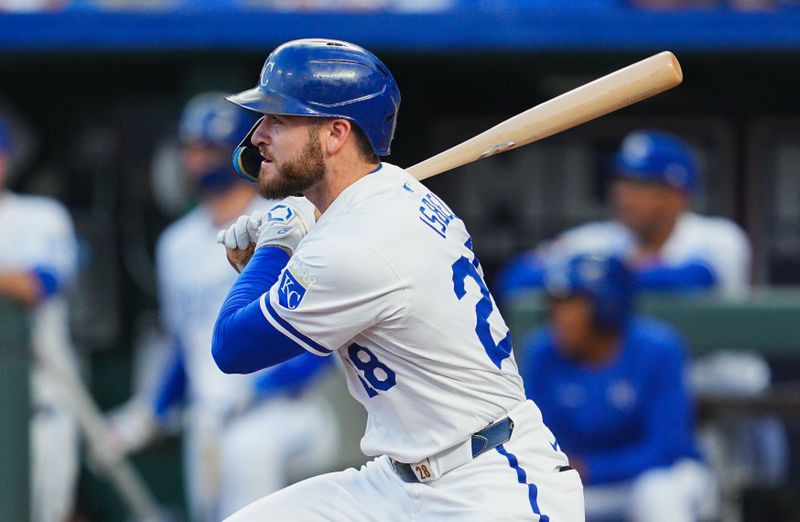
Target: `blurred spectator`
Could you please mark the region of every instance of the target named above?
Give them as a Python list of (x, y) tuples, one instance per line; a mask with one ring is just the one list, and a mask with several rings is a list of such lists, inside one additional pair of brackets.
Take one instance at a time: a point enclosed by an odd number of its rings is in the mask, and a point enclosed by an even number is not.
[(59, 203), (49, 198), (15, 194), (6, 188), (12, 143), (7, 126), (0, 118), (0, 297), (22, 303), (30, 309), (31, 344), (35, 355), (31, 380), (33, 412), (30, 425), (31, 447), (31, 513), (33, 522), (62, 522), (72, 515), (79, 467), (79, 439), (78, 424), (61, 384), (59, 372), (78, 372), (69, 331), (67, 309), (64, 293), (73, 279), (76, 270), (77, 248), (71, 219), (66, 209)]
[(418, 12), (444, 11), (455, 8), (456, 0), (241, 0), (240, 4), (245, 7), (258, 7), (274, 9), (280, 11), (302, 11), (311, 12), (330, 11), (353, 12), (383, 11)]
[(70, 0), (0, 0), (0, 12), (6, 11), (13, 12), (27, 12), (50, 11), (60, 10), (68, 6)]
[(255, 500), (288, 484), (290, 467), (313, 473), (330, 465), (337, 442), (337, 428), (329, 408), (307, 394), (328, 365), (328, 360), (308, 354), (261, 372), (248, 375), (223, 375), (211, 358), (212, 332), (216, 315), (237, 274), (226, 261), (223, 247), (216, 243), (217, 231), (230, 225), (240, 215), (268, 209), (271, 203), (255, 197), (254, 187), (237, 179), (231, 164), (231, 152), (254, 122), (244, 111), (226, 101), (221, 93), (204, 93), (192, 99), (185, 108), (180, 125), (183, 170), (201, 204), (165, 230), (157, 243), (157, 267), (163, 326), (172, 341), (173, 352), (153, 400), (135, 398), (109, 416), (115, 444), (124, 451), (134, 451), (149, 442), (166, 424), (172, 407), (186, 396), (187, 404), (184, 467), (192, 521), (218, 521)]
[(701, 503), (715, 499), (712, 476), (700, 459), (694, 436), (693, 405), (687, 385), (686, 348), (678, 333), (665, 323), (639, 316), (634, 312), (634, 284), (632, 275), (619, 258), (581, 255), (549, 269), (546, 276), (546, 287), (550, 300), (550, 325), (535, 332), (524, 348), (522, 371), (527, 395), (539, 405), (545, 421), (583, 479), (588, 521), (625, 519), (640, 522), (685, 522), (699, 519)]
[(698, 176), (696, 162), (688, 146), (676, 136), (653, 130), (639, 130), (626, 136), (615, 159), (615, 175), (611, 197), (616, 219), (583, 225), (563, 233), (554, 240), (516, 258), (503, 269), (499, 277), (498, 293), (501, 298), (506, 298), (521, 290), (542, 287), (546, 264), (571, 257), (579, 253), (615, 254), (621, 256), (635, 271), (637, 284), (642, 290), (664, 292), (714, 290), (729, 296), (743, 293), (748, 289), (751, 257), (751, 247), (745, 234), (736, 224), (724, 218), (701, 216), (689, 210), (689, 197), (696, 188)]

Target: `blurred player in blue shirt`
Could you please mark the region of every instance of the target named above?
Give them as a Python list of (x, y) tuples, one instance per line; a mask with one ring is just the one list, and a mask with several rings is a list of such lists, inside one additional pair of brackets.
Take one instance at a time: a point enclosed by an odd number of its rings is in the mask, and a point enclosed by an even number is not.
[(511, 261), (500, 274), (497, 290), (500, 298), (506, 298), (521, 290), (542, 287), (546, 265), (567, 259), (581, 253), (621, 256), (634, 270), (638, 286), (643, 290), (662, 292), (713, 290), (722, 295), (738, 295), (749, 288), (751, 247), (745, 234), (736, 224), (724, 218), (702, 216), (689, 211), (689, 197), (697, 189), (698, 179), (696, 160), (688, 145), (678, 137), (657, 130), (641, 130), (630, 133), (625, 137), (615, 158), (615, 178), (611, 191), (614, 219), (586, 224), (568, 231)]
[(527, 395), (538, 404), (559, 445), (580, 472), (585, 485), (587, 520), (694, 521), (700, 504), (710, 493), (711, 476), (700, 461), (694, 437), (693, 408), (686, 381), (686, 347), (677, 332), (666, 323), (634, 315), (634, 277), (619, 258), (581, 255), (548, 270), (545, 282), (551, 305), (549, 325), (535, 332), (524, 348), (522, 371)]

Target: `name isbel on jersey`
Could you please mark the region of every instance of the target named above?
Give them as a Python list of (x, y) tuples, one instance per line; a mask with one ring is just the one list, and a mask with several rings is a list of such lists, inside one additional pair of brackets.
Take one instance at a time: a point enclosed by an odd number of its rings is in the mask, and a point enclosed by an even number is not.
[(293, 310), (299, 306), (303, 299), (307, 291), (316, 281), (316, 280), (308, 269), (299, 259), (292, 259), (284, 271), (279, 281), (278, 292), (279, 304), (286, 309)]
[(420, 214), (420, 220), (428, 226), (435, 232), (445, 239), (448, 226), (456, 217), (452, 211), (442, 200), (432, 193), (428, 193), (420, 199), (421, 204), (419, 208)]

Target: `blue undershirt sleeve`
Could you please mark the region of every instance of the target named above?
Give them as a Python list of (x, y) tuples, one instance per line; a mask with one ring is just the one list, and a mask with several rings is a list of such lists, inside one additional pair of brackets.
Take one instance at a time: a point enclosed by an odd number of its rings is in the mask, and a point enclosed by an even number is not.
[(255, 386), (258, 397), (266, 397), (284, 393), (295, 394), (302, 392), (311, 382), (320, 373), (331, 364), (332, 359), (315, 355), (310, 353), (306, 353), (282, 363), (256, 381)]
[(38, 265), (33, 268), (32, 273), (38, 280), (42, 289), (42, 299), (48, 298), (56, 294), (60, 287), (60, 283), (57, 272), (53, 267), (42, 265)]
[(181, 401), (185, 397), (187, 385), (187, 377), (184, 360), (183, 351), (178, 340), (175, 341), (176, 348), (175, 353), (170, 365), (164, 373), (161, 383), (156, 394), (153, 406), (153, 410), (157, 419), (163, 423), (169, 411), (176, 403)]
[(717, 279), (714, 273), (707, 264), (700, 261), (692, 261), (673, 267), (660, 266), (642, 270), (637, 272), (636, 277), (639, 288), (643, 290), (660, 291), (664, 292), (675, 291), (700, 290), (708, 289), (716, 285)]
[(234, 284), (220, 310), (214, 328), (212, 340), (212, 355), (220, 370), (226, 373), (251, 373), (275, 365), (307, 351), (276, 329), (265, 319), (260, 308), (259, 298), (273, 286), (288, 261), (289, 255), (278, 247), (262, 247), (256, 251), (247, 265)]

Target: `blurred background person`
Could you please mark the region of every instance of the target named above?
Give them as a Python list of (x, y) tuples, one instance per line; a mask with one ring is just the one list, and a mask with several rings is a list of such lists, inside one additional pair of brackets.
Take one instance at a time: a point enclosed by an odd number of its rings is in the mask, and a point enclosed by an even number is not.
[(497, 288), (501, 298), (506, 298), (522, 290), (542, 287), (547, 264), (569, 258), (580, 253), (615, 254), (621, 256), (634, 270), (637, 284), (643, 291), (672, 292), (712, 290), (726, 296), (740, 295), (748, 290), (750, 278), (751, 250), (748, 238), (736, 224), (726, 218), (701, 216), (689, 209), (690, 196), (697, 187), (698, 177), (696, 160), (687, 144), (678, 137), (657, 130), (639, 130), (629, 134), (624, 138), (615, 159), (611, 201), (615, 216), (609, 221), (589, 223), (563, 233), (554, 240), (516, 258), (504, 267), (498, 277)]
[(64, 294), (75, 276), (77, 261), (77, 245), (70, 215), (61, 203), (47, 197), (16, 194), (6, 188), (11, 160), (12, 144), (8, 126), (0, 115), (0, 296), (23, 304), (30, 309), (30, 338), (35, 357), (31, 375), (32, 413), (30, 428), (31, 472), (31, 518), (36, 522), (61, 522), (70, 518), (73, 512), (80, 460), (78, 423), (60, 383), (59, 371), (78, 371), (70, 334), (66, 301)]
[(232, 224), (239, 216), (270, 208), (270, 202), (256, 197), (254, 187), (238, 178), (231, 165), (231, 152), (255, 122), (248, 114), (224, 99), (224, 93), (206, 92), (188, 101), (179, 124), (183, 171), (200, 204), (164, 230), (158, 241), (156, 255), (162, 326), (172, 342), (172, 353), (153, 398), (141, 394), (109, 416), (115, 444), (127, 452), (139, 449), (167, 426), (170, 412), (185, 396), (186, 402), (184, 449), (184, 474), (191, 520), (216, 522), (264, 495), (288, 485), (291, 465), (294, 472), (325, 470), (331, 463), (337, 439), (337, 426), (329, 408), (306, 394), (330, 364), (328, 360), (308, 354), (276, 367), (251, 375), (222, 375), (211, 357), (211, 338), (216, 314), (237, 274), (227, 261), (216, 239), (218, 231)]
[(567, 453), (571, 463), (580, 473), (585, 485), (587, 521), (686, 522), (698, 519), (702, 505), (715, 499), (712, 475), (700, 457), (694, 435), (693, 401), (687, 385), (687, 349), (678, 333), (666, 323), (639, 316), (634, 310), (634, 277), (619, 258), (584, 254), (550, 267), (546, 274), (545, 288), (550, 298), (550, 319), (547, 326), (535, 332), (523, 349), (522, 373), (528, 397), (537, 402), (561, 449)]

